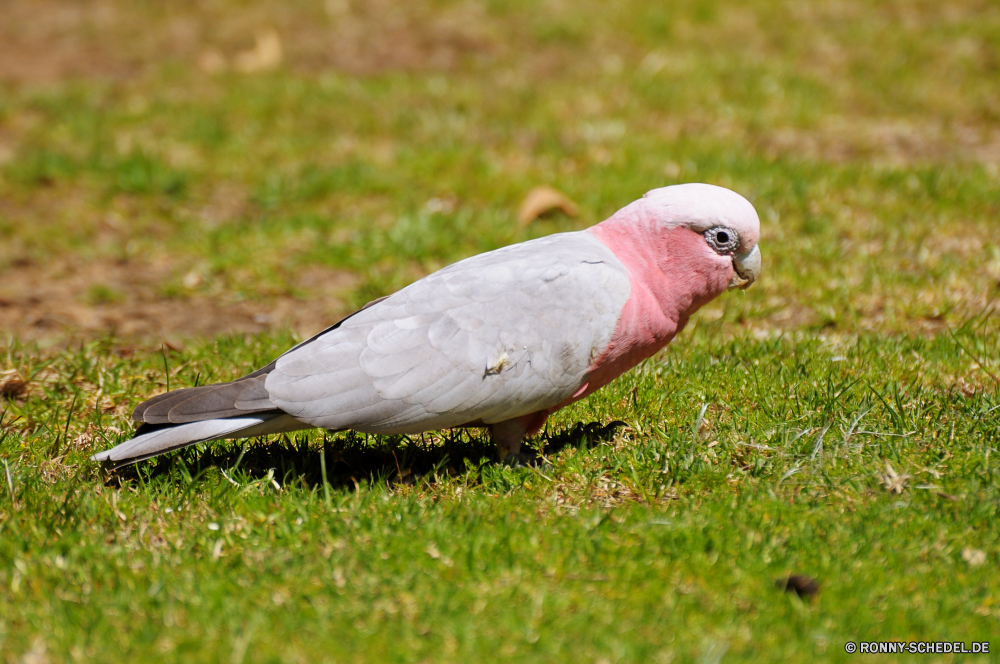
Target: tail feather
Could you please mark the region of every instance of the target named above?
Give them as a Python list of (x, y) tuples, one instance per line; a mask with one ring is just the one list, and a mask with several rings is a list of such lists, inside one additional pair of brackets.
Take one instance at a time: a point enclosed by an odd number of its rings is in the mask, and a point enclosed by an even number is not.
[(208, 420), (244, 416), (274, 409), (268, 398), (268, 394), (264, 385), (267, 375), (260, 375), (231, 382), (176, 390), (154, 397), (139, 405), (133, 412), (133, 420), (154, 424), (180, 424)]
[[(175, 390), (153, 397), (138, 405), (133, 412), (132, 420), (142, 423), (133, 438), (109, 450), (91, 456), (92, 461), (110, 462), (117, 468), (197, 443), (219, 439), (248, 437), (314, 428), (277, 409), (269, 400), (265, 385), (266, 377), (276, 366), (277, 360), (233, 382)], [(352, 314), (296, 346), (292, 350), (308, 344), (340, 326)], [(380, 298), (365, 305), (362, 310), (385, 299)]]
[(280, 412), (270, 412), (248, 416), (209, 420), (176, 425), (142, 426), (135, 437), (111, 449), (98, 453), (91, 457), (92, 461), (112, 462), (115, 468), (127, 465), (200, 442), (218, 439), (261, 435), (298, 430), (309, 427)]
[[(266, 376), (276, 368), (277, 359), (265, 366), (235, 381), (175, 390), (158, 395), (146, 400), (135, 408), (132, 414), (133, 421), (156, 425), (193, 423), (211, 419), (233, 418), (258, 414), (274, 409), (265, 386)], [(387, 298), (381, 297), (368, 303), (361, 309), (292, 348), (288, 352), (309, 344), (340, 326), (343, 322), (365, 309)]]

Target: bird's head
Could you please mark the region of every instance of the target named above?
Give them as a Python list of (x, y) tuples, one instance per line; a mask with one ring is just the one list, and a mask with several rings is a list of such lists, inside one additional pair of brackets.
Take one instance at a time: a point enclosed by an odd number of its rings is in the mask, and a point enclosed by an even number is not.
[(628, 299), (621, 311), (612, 343), (587, 384), (595, 389), (643, 359), (650, 357), (681, 331), (696, 311), (728, 289), (749, 287), (758, 277), (761, 270), (761, 255), (757, 245), (760, 233), (759, 220), (754, 207), (742, 196), (725, 188), (706, 184), (683, 184), (654, 189), (588, 230), (613, 253), (628, 273), (631, 287)]
[(759, 218), (753, 205), (742, 196), (726, 188), (708, 184), (692, 183), (664, 187), (648, 191), (642, 199), (632, 204), (641, 207), (646, 221), (665, 229), (684, 227), (704, 237), (704, 246), (699, 248), (710, 261), (731, 261), (733, 274), (728, 287), (746, 289), (756, 280), (762, 270), (761, 254), (757, 245), (760, 235)]

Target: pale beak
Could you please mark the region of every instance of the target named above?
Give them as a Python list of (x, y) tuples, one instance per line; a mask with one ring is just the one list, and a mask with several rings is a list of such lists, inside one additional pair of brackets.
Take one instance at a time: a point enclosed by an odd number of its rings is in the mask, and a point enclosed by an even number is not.
[(750, 287), (760, 274), (762, 267), (761, 251), (755, 246), (751, 251), (741, 254), (737, 254), (733, 256), (733, 260), (734, 268), (736, 273), (731, 281), (729, 285), (730, 289), (735, 288), (746, 289)]

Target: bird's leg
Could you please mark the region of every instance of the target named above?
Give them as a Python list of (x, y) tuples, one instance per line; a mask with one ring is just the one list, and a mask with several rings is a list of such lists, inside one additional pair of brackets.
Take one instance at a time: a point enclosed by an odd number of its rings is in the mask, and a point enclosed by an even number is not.
[(510, 454), (520, 458), (520, 447), (527, 428), (518, 418), (490, 425), (491, 440), (496, 444), (499, 461), (504, 462)]
[(498, 459), (502, 462), (512, 462), (516, 465), (527, 461), (526, 457), (520, 452), (521, 444), (524, 438), (539, 431), (547, 418), (548, 413), (543, 411), (493, 424), (489, 427), (492, 441), (497, 445)]

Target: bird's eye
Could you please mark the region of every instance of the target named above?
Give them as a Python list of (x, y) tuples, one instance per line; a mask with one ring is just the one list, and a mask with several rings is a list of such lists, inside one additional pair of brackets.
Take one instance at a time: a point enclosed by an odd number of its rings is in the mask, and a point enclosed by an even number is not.
[(727, 255), (732, 253), (739, 245), (739, 237), (736, 231), (732, 229), (720, 226), (712, 228), (706, 231), (704, 236), (708, 244), (718, 253), (722, 255)]

